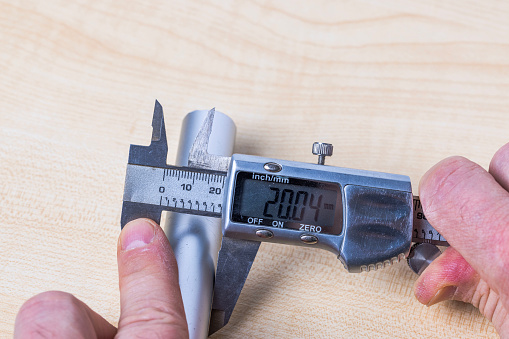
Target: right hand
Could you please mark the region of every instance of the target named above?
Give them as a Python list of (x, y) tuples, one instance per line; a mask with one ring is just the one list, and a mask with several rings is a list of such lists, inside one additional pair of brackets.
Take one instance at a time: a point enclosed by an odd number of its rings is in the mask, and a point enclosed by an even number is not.
[(443, 160), (427, 172), (420, 182), (420, 197), (426, 217), (436, 230), (446, 238), (450, 245), (423, 273), (416, 282), (414, 287), (415, 295), (420, 302), (429, 306), (445, 300), (457, 300), (469, 303), (479, 308), (480, 312), (492, 322), (502, 338), (509, 338), (509, 175), (509, 143), (496, 153), (491, 162), (489, 172), (478, 165), (462, 157), (454, 157)]

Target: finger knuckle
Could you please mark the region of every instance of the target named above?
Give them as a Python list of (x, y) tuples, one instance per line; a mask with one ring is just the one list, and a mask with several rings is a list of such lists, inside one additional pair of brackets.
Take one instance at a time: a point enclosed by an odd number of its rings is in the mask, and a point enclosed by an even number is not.
[(70, 308), (74, 305), (76, 300), (74, 296), (68, 293), (57, 291), (47, 291), (39, 294), (31, 298), (24, 303), (20, 309), (19, 314), (22, 315), (26, 313), (30, 313), (32, 314), (41, 312), (50, 309), (58, 311), (59, 310), (66, 310)]
[(76, 308), (76, 298), (70, 294), (64, 292), (54, 291), (49, 291), (38, 294), (26, 301), (21, 307), (16, 318), (15, 327), (15, 333), (17, 332), (20, 337), (45, 338), (57, 337), (61, 334), (58, 326), (54, 326), (55, 321), (46, 321), (49, 319), (61, 319), (62, 316), (68, 316), (76, 312), (72, 311)]
[(498, 295), (485, 281), (481, 280), (477, 286), (471, 301), (472, 305), (478, 308), (481, 313), (489, 320), (492, 321), (494, 315), (498, 306), (499, 308), (500, 299)]

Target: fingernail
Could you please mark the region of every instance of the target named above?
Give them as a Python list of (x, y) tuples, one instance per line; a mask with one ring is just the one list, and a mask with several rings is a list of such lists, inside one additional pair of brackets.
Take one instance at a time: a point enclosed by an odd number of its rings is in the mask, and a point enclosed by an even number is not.
[(446, 300), (450, 300), (454, 295), (456, 293), (457, 287), (458, 286), (445, 286), (439, 290), (427, 304), (426, 306), (429, 307), (433, 305)]
[(138, 219), (133, 221), (132, 221), (125, 225), (121, 233), (120, 238), (121, 249), (126, 251), (145, 246), (153, 241), (155, 234), (155, 229), (153, 224), (146, 219)]

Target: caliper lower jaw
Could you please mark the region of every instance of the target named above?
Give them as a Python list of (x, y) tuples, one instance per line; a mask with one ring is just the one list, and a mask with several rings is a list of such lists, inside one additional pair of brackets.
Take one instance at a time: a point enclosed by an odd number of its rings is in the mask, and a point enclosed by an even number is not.
[(212, 308), (209, 331), (209, 335), (220, 329), (228, 323), (241, 292), (259, 248), (261, 242), (255, 241), (235, 239), (223, 236), (219, 253), (214, 288), (214, 292)]

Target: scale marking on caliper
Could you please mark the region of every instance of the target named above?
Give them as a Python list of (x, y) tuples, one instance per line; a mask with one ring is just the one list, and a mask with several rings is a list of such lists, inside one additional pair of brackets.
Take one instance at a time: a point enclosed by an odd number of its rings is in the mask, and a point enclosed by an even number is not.
[(324, 165), (325, 156), (332, 156), (332, 145), (320, 143), (313, 144), (313, 154), (318, 155), (318, 164), (305, 163), (240, 154), (227, 157), (207, 153), (215, 110), (210, 110), (191, 148), (188, 158), (188, 166), (178, 167), (165, 164), (168, 148), (161, 104), (156, 101), (152, 125), (153, 129), (151, 144), (147, 146), (131, 145), (126, 173), (121, 225), (141, 217), (149, 218), (160, 223), (161, 211), (167, 211), (221, 218), (223, 236), (218, 258), (210, 324), (210, 334), (228, 323), (258, 250), (261, 241), (322, 248), (334, 253), (349, 272), (361, 272), (379, 269), (398, 262), (409, 254), (412, 243), (427, 245), (421, 248), (412, 247), (408, 264), (418, 274), (440, 253), (430, 245), (448, 245), (444, 238), (430, 225), (424, 215), (419, 198), (413, 196), (409, 176), (328, 166)]
[[(176, 212), (216, 217), (221, 219), (223, 200), (223, 191), (225, 187), (225, 179), (226, 175), (223, 173), (215, 173), (191, 171), (187, 168), (173, 167), (175, 168), (160, 168), (128, 164), (126, 172), (126, 183), (124, 191), (124, 201), (152, 205), (159, 205), (162, 209)], [(206, 192), (209, 194), (203, 194), (200, 192)]]
[(425, 217), (421, 203), (419, 197), (414, 196), (413, 202), (414, 206), (414, 214), (413, 227), (412, 242), (417, 243), (430, 243), (436, 245), (444, 246), (448, 246), (448, 244), (444, 237), (432, 227)]

